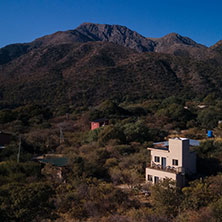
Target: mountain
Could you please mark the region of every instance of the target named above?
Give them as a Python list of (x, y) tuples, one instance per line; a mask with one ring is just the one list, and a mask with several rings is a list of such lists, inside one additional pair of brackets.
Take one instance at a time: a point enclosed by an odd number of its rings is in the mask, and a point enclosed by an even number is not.
[(213, 90), (221, 94), (222, 74), (222, 70), (203, 62), (195, 62), (192, 59), (157, 53), (135, 53), (135, 51), (113, 43), (99, 41), (82, 43), (52, 45), (33, 50), (13, 60), (9, 63), (0, 66), (0, 97), (2, 103), (13, 104), (23, 104), (35, 102), (45, 104), (54, 104), (71, 103), (77, 105), (91, 105), (100, 103), (105, 99), (112, 99), (120, 101), (154, 98), (164, 98), (173, 95), (190, 96), (205, 95)]
[(45, 45), (60, 43), (86, 42), (91, 41), (105, 41), (114, 43), (132, 49), (136, 50), (138, 52), (159, 52), (178, 55), (187, 55), (196, 56), (202, 54), (202, 51), (206, 51), (207, 47), (197, 43), (187, 37), (183, 37), (176, 33), (172, 33), (165, 36), (161, 38), (155, 39), (151, 38), (147, 38), (141, 35), (136, 32), (131, 30), (124, 26), (116, 25), (98, 24), (88, 23), (84, 23), (72, 31), (60, 32), (35, 40), (41, 42)]
[(109, 25), (86, 23), (81, 24), (76, 30), (91, 39), (95, 41), (106, 41), (115, 43), (129, 48), (134, 49), (139, 52), (159, 52), (178, 55), (182, 55), (189, 56), (189, 55), (197, 57), (205, 51), (207, 50), (207, 47), (197, 43), (187, 37), (184, 37), (176, 33), (171, 33), (161, 38), (147, 38), (141, 35), (136, 32), (131, 30), (124, 26), (116, 25)]
[(155, 43), (155, 42), (150, 39), (144, 37), (136, 32), (131, 30), (124, 26), (116, 25), (98, 24), (86, 23), (81, 24), (76, 30), (79, 32), (95, 41), (106, 41), (115, 43), (129, 48), (134, 49), (139, 52), (154, 51)]
[(19, 56), (24, 54), (31, 50), (41, 47), (44, 47), (50, 45), (63, 44), (80, 43), (94, 41), (105, 41), (114, 43), (132, 49), (136, 50), (138, 52), (160, 52), (164, 53), (177, 55), (182, 56), (190, 56), (194, 57), (198, 59), (202, 59), (206, 58), (209, 53), (207, 47), (197, 43), (187, 37), (184, 37), (176, 33), (172, 33), (165, 36), (161, 38), (147, 38), (141, 35), (136, 32), (131, 30), (124, 26), (116, 25), (99, 24), (87, 23), (83, 23), (78, 27), (74, 30), (62, 31), (57, 32), (53, 34), (44, 36), (33, 41), (34, 42), (23, 44), (13, 44), (0, 49), (0, 64), (4, 64)]
[[(220, 53), (214, 54), (214, 50), (201, 45), (188, 38), (172, 33), (158, 39), (152, 39), (146, 38), (122, 26), (116, 25), (101, 25), (85, 23), (74, 30), (62, 32), (58, 32), (37, 39), (31, 43), (10, 45), (0, 49), (0, 106), (11, 105), (9, 104), (19, 105), (34, 102), (53, 106), (65, 103), (70, 103), (77, 106), (85, 106), (94, 105), (99, 103), (106, 99), (112, 99), (120, 101), (133, 101), (142, 99), (157, 98), (165, 98), (172, 95), (187, 97), (205, 96), (209, 93), (214, 92), (218, 95), (221, 95), (222, 75), (222, 68), (214, 59), (216, 54), (219, 62), (220, 58)], [(205, 55), (205, 60), (201, 61)]]
[(206, 55), (207, 47), (197, 43), (191, 39), (187, 37), (184, 37), (176, 33), (171, 33), (159, 39), (155, 39), (155, 43), (156, 47), (154, 49), (155, 52), (159, 52), (164, 53), (171, 54), (179, 56), (188, 56), (193, 57), (197, 59), (203, 59)]

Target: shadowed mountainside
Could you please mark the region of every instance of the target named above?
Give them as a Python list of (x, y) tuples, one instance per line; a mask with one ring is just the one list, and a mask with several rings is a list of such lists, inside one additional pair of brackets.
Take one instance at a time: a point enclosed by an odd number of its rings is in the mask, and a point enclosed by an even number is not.
[(0, 100), (1, 104), (21, 104), (34, 102), (48, 104), (53, 104), (70, 103), (78, 105), (89, 105), (96, 104), (106, 99), (115, 99), (120, 101), (153, 98), (162, 98), (176, 94), (186, 97), (204, 96), (211, 92), (220, 95), (222, 82), (222, 69), (218, 62), (221, 61), (221, 54), (216, 48), (220, 46), (220, 42), (210, 49), (176, 33), (172, 33), (158, 39), (148, 39), (129, 29), (123, 26), (115, 25), (101, 25), (89, 23), (84, 23), (74, 30), (63, 32), (59, 32), (39, 38), (30, 43), (10, 45), (0, 49)]
[(70, 103), (78, 105), (88, 105), (97, 104), (105, 99), (115, 99), (120, 101), (153, 98), (158, 97), (163, 98), (175, 94), (180, 94), (183, 96), (194, 96), (205, 95), (210, 92), (214, 91), (219, 94), (221, 92), (222, 78), (222, 70), (213, 65), (187, 58), (157, 53), (138, 53), (119, 45), (107, 42), (88, 42), (84, 43), (64, 44), (50, 45), (34, 49), (6, 64), (0, 66), (0, 97), (2, 103), (17, 104), (30, 103), (35, 102), (47, 104), (53, 104)]

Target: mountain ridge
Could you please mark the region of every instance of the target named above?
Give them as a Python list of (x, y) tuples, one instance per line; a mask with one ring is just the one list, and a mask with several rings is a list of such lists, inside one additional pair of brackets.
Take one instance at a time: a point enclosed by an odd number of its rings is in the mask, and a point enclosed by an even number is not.
[[(176, 33), (171, 33), (158, 40), (148, 40), (144, 37), (122, 26), (117, 26), (103, 25), (98, 27), (94, 24), (87, 24), (87, 26), (83, 25), (79, 28), (65, 32), (59, 32), (39, 38), (30, 43), (22, 44), (10, 45), (5, 48), (0, 49), (0, 104), (25, 104), (34, 102), (49, 105), (55, 105), (67, 103), (83, 106), (98, 104), (106, 99), (111, 99), (121, 101), (130, 101), (153, 98), (164, 98), (172, 95), (176, 95), (189, 98), (198, 96), (203, 97), (212, 92), (220, 96), (222, 92), (222, 70), (221, 65), (218, 61), (222, 61), (221, 54), (198, 44), (187, 37), (183, 37)], [(154, 47), (150, 51), (146, 48), (142, 48), (145, 52), (137, 51), (142, 47)], [(147, 42), (151, 44), (147, 46)], [(217, 57), (215, 61), (215, 54)]]
[(138, 52), (158, 52), (177, 55), (178, 56), (189, 56), (193, 57), (197, 59), (202, 59), (216, 57), (218, 57), (213, 54), (218, 53), (205, 46), (197, 43), (191, 39), (187, 37), (182, 36), (177, 33), (170, 33), (160, 38), (153, 38), (145, 37), (134, 31), (130, 29), (129, 30), (126, 26), (116, 25), (100, 24), (88, 23), (83, 23), (73, 30), (64, 31), (60, 31), (38, 38), (33, 41), (29, 43), (19, 44), (12, 44), (4, 47), (0, 49), (0, 64), (4, 64), (19, 56), (24, 54), (31, 50), (53, 44), (61, 44), (85, 42), (94, 41), (107, 41), (112, 42), (137, 51)]

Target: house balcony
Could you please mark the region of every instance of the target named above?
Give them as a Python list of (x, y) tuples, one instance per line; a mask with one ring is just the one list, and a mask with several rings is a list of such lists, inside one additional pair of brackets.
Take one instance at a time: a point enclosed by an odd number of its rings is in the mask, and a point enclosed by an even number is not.
[(159, 164), (157, 164), (152, 161), (152, 162), (147, 165), (147, 168), (158, 170), (167, 172), (172, 173), (178, 174), (185, 173), (185, 168), (181, 167), (177, 167), (167, 166), (165, 167)]

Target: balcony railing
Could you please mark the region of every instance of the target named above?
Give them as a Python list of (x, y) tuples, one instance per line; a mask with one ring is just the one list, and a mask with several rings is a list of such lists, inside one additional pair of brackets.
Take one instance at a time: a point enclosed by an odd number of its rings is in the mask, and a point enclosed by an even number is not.
[(165, 167), (159, 164), (157, 164), (152, 161), (149, 165), (148, 163), (148, 168), (151, 168), (164, 171), (174, 173), (185, 173), (185, 169), (182, 167), (177, 167), (167, 166)]

